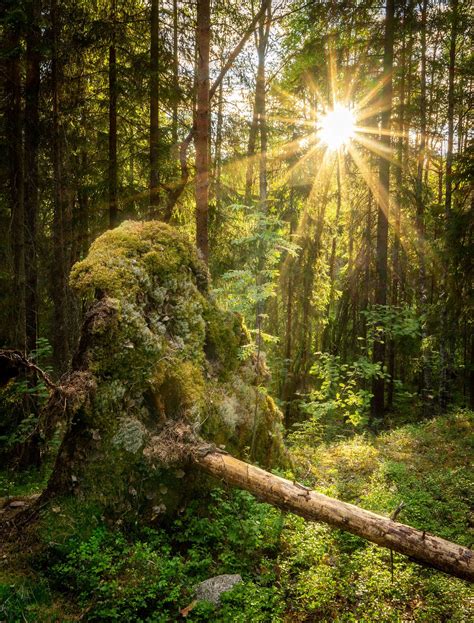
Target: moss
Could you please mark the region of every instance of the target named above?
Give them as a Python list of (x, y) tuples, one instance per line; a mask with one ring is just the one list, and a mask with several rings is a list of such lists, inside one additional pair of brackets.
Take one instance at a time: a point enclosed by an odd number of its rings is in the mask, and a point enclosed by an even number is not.
[(242, 346), (250, 341), (248, 332), (240, 315), (230, 312), (222, 310), (212, 304), (207, 304), (204, 313), (204, 318), (206, 322), (206, 334), (205, 351), (208, 359), (216, 365), (217, 371), (223, 379), (228, 378), (230, 374), (236, 370), (240, 363), (240, 350)]
[(116, 228), (105, 232), (92, 244), (88, 255), (83, 261), (76, 263), (72, 269), (70, 279), (71, 286), (83, 294), (94, 294), (98, 289), (120, 299), (132, 299), (145, 289), (151, 288), (150, 275), (159, 275), (164, 278), (188, 271), (200, 276), (196, 281), (202, 290), (204, 285), (206, 270), (204, 264), (200, 261), (192, 244), (175, 229), (164, 223), (157, 221), (142, 222), (126, 221)]
[(146, 511), (150, 516), (175, 507), (184, 491), (183, 484), (161, 465), (148, 465), (143, 452), (149, 438), (157, 434), (169, 419), (187, 418), (205, 439), (220, 445), (239, 456), (246, 456), (254, 438), (256, 459), (266, 465), (278, 462), (284, 454), (281, 431), (281, 417), (273, 402), (253, 386), (255, 375), (249, 374), (249, 362), (241, 363), (240, 350), (250, 339), (240, 316), (219, 309), (207, 291), (207, 270), (190, 241), (175, 229), (160, 222), (126, 222), (113, 230), (107, 231), (93, 243), (87, 258), (75, 265), (71, 272), (71, 285), (83, 296), (91, 300), (83, 327), (79, 351), (75, 358), (80, 368), (92, 372), (95, 388), (84, 403), (76, 409), (62, 455), (75, 493), (121, 514)]
[(182, 417), (195, 418), (202, 409), (206, 395), (206, 387), (202, 369), (192, 362), (173, 359), (160, 364), (151, 381), (152, 394), (159, 416), (176, 419)]

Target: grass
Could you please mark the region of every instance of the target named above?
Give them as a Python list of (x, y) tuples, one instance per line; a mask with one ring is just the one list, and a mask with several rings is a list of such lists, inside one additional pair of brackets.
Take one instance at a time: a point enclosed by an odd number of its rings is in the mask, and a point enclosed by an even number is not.
[[(0, 562), (0, 621), (70, 621), (77, 620), (170, 622), (174, 621), (257, 622), (459, 623), (473, 620), (474, 594), (469, 584), (410, 562), (396, 553), (392, 570), (389, 551), (347, 533), (288, 514), (256, 501), (246, 492), (216, 489), (210, 499), (193, 503), (184, 514), (165, 528), (117, 528), (106, 524), (97, 509), (66, 500), (55, 503), (54, 509), (44, 515), (36, 535), (41, 544), (28, 554), (9, 551)], [(406, 425), (378, 436), (361, 435), (335, 443), (294, 448), (297, 477), (320, 491), (389, 516), (402, 500), (405, 505), (397, 519), (469, 547), (473, 540), (470, 500), (472, 485), (473, 413), (459, 411), (419, 424)], [(179, 612), (192, 602), (194, 584), (219, 573), (240, 573), (245, 581), (223, 597), (220, 608), (203, 602), (191, 609), (185, 619)], [(9, 495), (36, 491), (33, 476), (16, 484), (9, 479)]]

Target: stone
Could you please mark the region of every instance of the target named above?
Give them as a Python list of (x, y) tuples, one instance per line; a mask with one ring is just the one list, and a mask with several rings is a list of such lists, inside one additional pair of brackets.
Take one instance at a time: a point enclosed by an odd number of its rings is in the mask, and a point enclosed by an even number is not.
[(220, 601), (220, 596), (224, 593), (230, 591), (234, 586), (242, 581), (242, 577), (238, 574), (224, 574), (210, 578), (200, 583), (196, 588), (196, 599), (199, 601), (207, 601), (217, 605)]

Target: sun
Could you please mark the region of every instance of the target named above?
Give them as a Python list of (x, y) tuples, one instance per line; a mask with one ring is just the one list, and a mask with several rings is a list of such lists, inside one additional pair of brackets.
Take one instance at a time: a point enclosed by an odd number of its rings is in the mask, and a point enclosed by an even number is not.
[(327, 146), (328, 150), (335, 151), (349, 143), (354, 136), (356, 129), (354, 113), (347, 107), (337, 102), (333, 108), (327, 111), (321, 118), (318, 125), (317, 134), (320, 141)]

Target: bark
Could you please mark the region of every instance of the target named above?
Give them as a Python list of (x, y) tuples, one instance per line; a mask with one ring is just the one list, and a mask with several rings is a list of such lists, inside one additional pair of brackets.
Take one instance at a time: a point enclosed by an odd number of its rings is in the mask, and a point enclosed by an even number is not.
[(5, 31), (5, 84), (4, 88), (5, 96), (5, 136), (8, 147), (8, 186), (11, 217), (11, 236), (10, 234), (12, 256), (14, 305), (12, 305), (12, 313), (10, 321), (11, 331), (11, 343), (16, 348), (25, 350), (25, 263), (24, 234), (23, 173), (23, 153), (21, 119), (21, 85), (20, 62), (21, 53), (20, 36), (20, 27), (19, 23), (12, 23)]
[[(376, 305), (386, 306), (387, 300), (387, 271), (388, 237), (389, 188), (390, 174), (390, 163), (387, 158), (379, 157), (379, 184), (380, 190), (378, 191), (376, 268), (376, 284), (374, 301)], [(388, 133), (391, 123), (392, 89), (393, 50), (394, 40), (394, 0), (387, 0), (385, 16), (384, 55), (383, 63), (386, 80), (383, 87), (382, 96), (384, 103), (384, 109), (381, 115), (381, 126), (383, 133), (380, 140), (386, 149), (390, 147), (390, 137)], [(382, 416), (384, 411), (384, 396), (385, 384), (383, 378), (375, 378), (372, 386), (373, 396), (371, 412), (372, 418)], [(374, 340), (373, 353), (373, 363), (380, 363), (383, 367), (385, 360), (385, 341), (382, 337)]]
[[(427, 291), (425, 257), (425, 215), (423, 179), (425, 167), (426, 148), (427, 114), (426, 71), (427, 28), (426, 28), (428, 0), (423, 0), (421, 14), (421, 71), (420, 80), (421, 84), (420, 105), (420, 140), (418, 154), (417, 172), (415, 193), (416, 203), (416, 224), (418, 244), (419, 271), (418, 282), (418, 302), (420, 311), (425, 310), (427, 303)], [(420, 392), (423, 402), (423, 408), (426, 412), (429, 392), (430, 378), (429, 363), (426, 351), (422, 353), (422, 367), (420, 377)], [(422, 343), (426, 335), (426, 328), (422, 326)]]
[(474, 551), (385, 517), (313, 491), (298, 483), (289, 481), (226, 454), (218, 452), (210, 452), (206, 454), (196, 452), (193, 457), (196, 464), (205, 472), (231, 485), (247, 490), (261, 500), (310, 520), (324, 522), (405, 555), (417, 562), (434, 568), (465, 580), (474, 581)]
[(252, 119), (249, 131), (249, 134), (247, 150), (247, 165), (246, 172), (245, 195), (244, 204), (249, 206), (252, 198), (253, 175), (254, 165), (254, 160), (258, 127), (258, 119), (257, 115), (256, 104), (254, 104)]
[(38, 325), (38, 279), (37, 256), (37, 223), (39, 200), (38, 188), (39, 184), (38, 163), (39, 140), (40, 136), (39, 127), (40, 55), (41, 38), (40, 21), (41, 4), (39, 0), (29, 0), (26, 6), (27, 23), (26, 44), (25, 108), (24, 141), (24, 171), (25, 175), (24, 196), (25, 230), (25, 262), (26, 350), (30, 351), (36, 348)]
[[(367, 208), (365, 216), (364, 239), (363, 272), (364, 278), (360, 311), (368, 310), (371, 279), (371, 267), (372, 245), (372, 195), (369, 190), (367, 200)], [(361, 334), (364, 339), (367, 337), (367, 323), (365, 315), (361, 314), (362, 319)]]
[(159, 210), (159, 0), (152, 0), (151, 5), (150, 30), (150, 38), (151, 42), (150, 49), (150, 129), (149, 144), (150, 166), (150, 183), (149, 192), (150, 214), (151, 218), (156, 218)]
[(269, 1), (267, 12), (262, 14), (259, 22), (258, 35), (258, 64), (255, 105), (260, 135), (259, 181), (259, 195), (261, 210), (266, 213), (267, 207), (267, 159), (268, 137), (266, 118), (266, 86), (265, 61), (271, 22), (271, 0)]
[(330, 295), (328, 309), (328, 318), (333, 305), (334, 295), (335, 264), (336, 258), (337, 240), (339, 235), (341, 207), (342, 200), (341, 179), (341, 157), (339, 153), (337, 154), (336, 171), (337, 190), (336, 201), (335, 232), (332, 238), (331, 251), (329, 265)]
[[(392, 270), (391, 305), (397, 307), (399, 300), (400, 272), (400, 238), (401, 216), (401, 205), (403, 198), (404, 143), (405, 133), (405, 77), (406, 67), (405, 63), (406, 55), (406, 43), (405, 39), (406, 17), (405, 13), (402, 24), (404, 36), (403, 37), (400, 63), (401, 69), (398, 120), (398, 127), (399, 135), (397, 149), (397, 165), (395, 175), (395, 180), (397, 191), (397, 195), (394, 208), (393, 229)], [(393, 406), (394, 392), (394, 383), (396, 372), (396, 346), (395, 342), (392, 338), (389, 344), (388, 367), (389, 378), (387, 392), (387, 405), (389, 409)]]
[(223, 122), (223, 83), (221, 82), (218, 92), (217, 117), (216, 124), (215, 156), (215, 166), (214, 170), (216, 207), (218, 214), (221, 205), (222, 191), (221, 183), (222, 177), (222, 144)]
[(111, 42), (109, 48), (108, 75), (109, 83), (109, 164), (108, 175), (109, 197), (109, 227), (113, 228), (118, 224), (117, 181), (118, 174), (117, 171), (117, 71), (116, 48), (116, 0), (112, 0), (111, 14), (112, 22), (112, 29)]
[[(446, 161), (445, 190), (445, 238), (447, 242), (449, 234), (452, 209), (452, 175), (454, 132), (455, 77), (456, 49), (458, 11), (458, 0), (453, 0), (451, 7), (451, 25), (449, 59), (448, 98), (448, 135)], [(450, 350), (450, 335), (453, 331), (450, 326), (448, 304), (448, 269), (446, 265), (449, 261), (446, 254), (443, 281), (444, 297), (442, 315), (442, 328), (440, 340), (441, 373), (440, 384), (440, 392), (439, 397), (441, 409), (446, 410), (451, 399), (450, 374), (451, 361), (453, 354)]]
[(78, 257), (83, 258), (87, 251), (89, 244), (89, 208), (88, 191), (86, 185), (86, 178), (89, 164), (87, 151), (82, 148), (80, 156), (81, 183), (78, 189), (78, 196), (77, 198), (79, 211), (78, 220), (79, 231), (78, 236)]
[(54, 326), (53, 348), (55, 364), (58, 371), (63, 372), (66, 367), (69, 355), (68, 351), (67, 300), (67, 263), (65, 255), (65, 249), (64, 212), (65, 202), (63, 185), (62, 150), (62, 142), (60, 122), (60, 60), (58, 56), (58, 47), (60, 30), (57, 0), (53, 0), (51, 7), (53, 48), (52, 57), (52, 71), (53, 127), (53, 192), (54, 198), (52, 268), (52, 290)]
[(196, 201), (196, 245), (200, 251), (205, 262), (208, 263), (209, 255), (208, 228), (209, 206), (209, 118), (210, 111), (209, 102), (209, 67), (210, 45), (210, 0), (197, 0), (197, 30), (196, 35), (197, 57), (197, 69), (196, 94), (197, 104), (195, 121), (196, 181), (195, 193)]
[(172, 140), (174, 145), (176, 145), (178, 140), (178, 110), (179, 88), (179, 76), (178, 72), (179, 68), (178, 41), (178, 0), (173, 0), (173, 89), (174, 89), (172, 105)]

